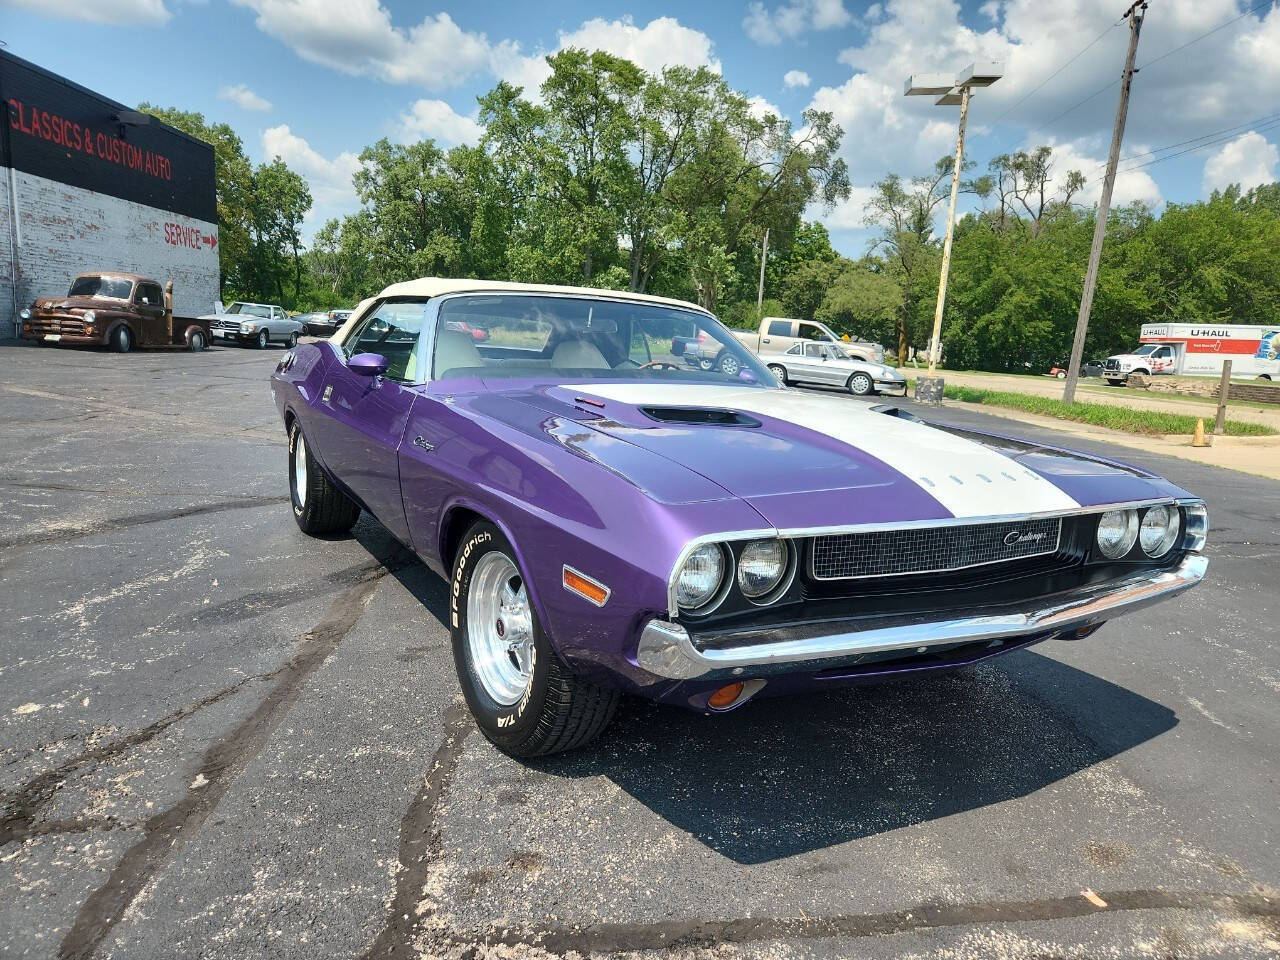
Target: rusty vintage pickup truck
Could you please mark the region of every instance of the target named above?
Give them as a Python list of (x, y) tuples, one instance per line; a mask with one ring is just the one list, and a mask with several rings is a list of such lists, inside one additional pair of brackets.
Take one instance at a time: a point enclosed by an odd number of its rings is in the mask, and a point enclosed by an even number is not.
[(82, 274), (73, 280), (66, 296), (41, 298), (20, 312), (20, 338), (46, 344), (106, 345), (117, 352), (127, 352), (135, 347), (184, 348), (193, 351), (202, 351), (212, 342), (208, 319), (175, 316), (166, 307), (164, 291), (158, 281), (134, 274), (101, 272)]

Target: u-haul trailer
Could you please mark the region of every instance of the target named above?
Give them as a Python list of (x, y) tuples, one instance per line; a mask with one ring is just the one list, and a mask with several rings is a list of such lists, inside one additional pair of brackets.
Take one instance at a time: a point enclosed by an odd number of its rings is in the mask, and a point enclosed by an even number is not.
[(1140, 332), (1141, 347), (1130, 353), (1108, 357), (1104, 364), (1103, 376), (1114, 384), (1123, 383), (1130, 374), (1158, 375), (1163, 374), (1221, 376), (1224, 360), (1231, 359), (1233, 376), (1280, 380), (1280, 325), (1212, 325), (1153, 323), (1142, 325)]

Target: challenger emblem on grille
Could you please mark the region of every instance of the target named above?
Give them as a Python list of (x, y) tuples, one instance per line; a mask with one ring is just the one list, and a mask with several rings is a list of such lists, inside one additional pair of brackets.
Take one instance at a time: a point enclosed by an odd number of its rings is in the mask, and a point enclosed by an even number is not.
[(814, 579), (827, 580), (906, 575), (946, 571), (1042, 556), (1056, 552), (1061, 538), (1062, 518), (1045, 518), (1027, 521), (910, 528), (818, 536), (813, 539), (811, 567)]

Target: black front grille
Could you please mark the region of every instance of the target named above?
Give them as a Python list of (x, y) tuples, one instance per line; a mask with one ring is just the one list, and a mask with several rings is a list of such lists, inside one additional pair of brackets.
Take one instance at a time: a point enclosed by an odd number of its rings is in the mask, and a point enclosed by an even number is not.
[(814, 537), (811, 553), (811, 575), (816, 580), (856, 579), (950, 571), (1053, 554), (1058, 550), (1062, 528), (1062, 518), (1044, 518), (1028, 521), (912, 528)]

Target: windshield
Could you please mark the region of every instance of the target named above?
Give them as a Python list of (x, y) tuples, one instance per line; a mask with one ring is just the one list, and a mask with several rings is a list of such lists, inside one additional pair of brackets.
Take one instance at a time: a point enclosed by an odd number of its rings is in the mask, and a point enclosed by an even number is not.
[(132, 291), (133, 281), (128, 279), (97, 276), (83, 276), (75, 279), (72, 283), (68, 293), (68, 297), (84, 297), (128, 300)]
[(1145, 345), (1140, 347), (1133, 352), (1133, 355), (1140, 356), (1146, 356), (1151, 354), (1157, 349), (1157, 345)]
[(776, 383), (760, 363), (716, 319), (696, 311), (645, 303), (561, 296), (501, 295), (468, 295), (443, 302), (437, 324), (432, 376), (438, 380), (482, 375), (487, 378), (542, 376), (567, 380), (636, 378), (688, 382), (695, 381), (770, 386)]
[(264, 305), (235, 302), (227, 310), (227, 314), (236, 314), (252, 316), (264, 318), (269, 318), (271, 314), (270, 308)]

